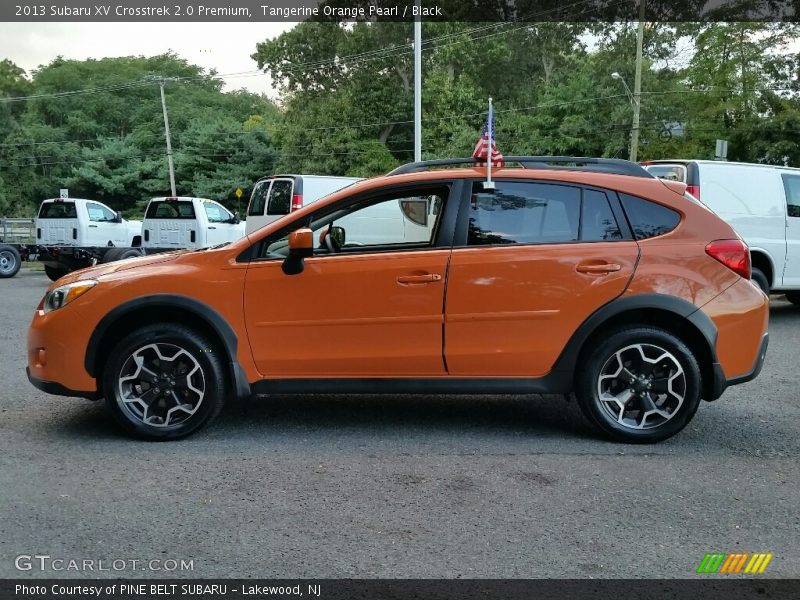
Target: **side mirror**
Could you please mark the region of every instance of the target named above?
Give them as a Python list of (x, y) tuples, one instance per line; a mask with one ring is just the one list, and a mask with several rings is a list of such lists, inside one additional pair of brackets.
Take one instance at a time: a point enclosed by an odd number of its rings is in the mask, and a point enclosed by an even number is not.
[(123, 215), (119, 212), (116, 212), (114, 217), (113, 222), (117, 223), (121, 223), (123, 219), (122, 216)]
[(340, 248), (344, 246), (346, 242), (346, 232), (344, 227), (338, 226), (333, 226), (330, 231), (329, 235), (330, 234), (333, 240)]
[(231, 220), (230, 219), (231, 224), (239, 224), (241, 221), (240, 215), (238, 211), (235, 211), (233, 216)]
[(301, 273), (304, 268), (304, 258), (313, 256), (313, 231), (309, 228), (301, 228), (289, 234), (288, 241), (289, 254), (283, 263), (282, 268), (283, 272), (288, 275), (295, 275)]

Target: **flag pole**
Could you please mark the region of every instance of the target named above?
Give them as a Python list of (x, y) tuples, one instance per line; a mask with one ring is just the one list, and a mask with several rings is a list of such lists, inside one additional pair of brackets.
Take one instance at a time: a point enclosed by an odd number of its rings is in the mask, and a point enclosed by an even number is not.
[(484, 189), (490, 190), (495, 188), (494, 183), (491, 178), (492, 162), (493, 126), (493, 118), (492, 99), (490, 96), (489, 101), (488, 124), (488, 137), (487, 160), (487, 178), (484, 184)]

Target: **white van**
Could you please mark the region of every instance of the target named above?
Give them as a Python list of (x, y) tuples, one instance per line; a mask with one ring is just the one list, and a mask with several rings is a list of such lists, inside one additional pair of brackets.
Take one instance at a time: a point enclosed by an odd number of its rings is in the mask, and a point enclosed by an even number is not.
[(688, 185), (687, 191), (706, 205), (737, 230), (751, 250), (753, 280), (766, 292), (787, 292), (787, 298), (795, 304), (800, 304), (800, 169), (768, 165), (706, 160), (656, 160), (641, 163), (647, 170), (657, 177), (684, 182)]
[(249, 203), (245, 230), (248, 235), (283, 216), (332, 193), (358, 182), (361, 178), (311, 175), (293, 175), (276, 175), (258, 180), (254, 186)]
[(46, 246), (65, 246), (85, 248), (100, 247), (130, 247), (139, 245), (141, 233), (141, 221), (126, 221), (117, 213), (104, 204), (97, 201), (77, 198), (55, 198), (43, 200), (36, 221), (36, 240), (38, 244)]
[(192, 197), (158, 197), (151, 200), (148, 204), (142, 226), (142, 248), (164, 250), (173, 249), (193, 249), (209, 247), (238, 240), (244, 236), (245, 227), (236, 214), (232, 213), (220, 204), (212, 200)]

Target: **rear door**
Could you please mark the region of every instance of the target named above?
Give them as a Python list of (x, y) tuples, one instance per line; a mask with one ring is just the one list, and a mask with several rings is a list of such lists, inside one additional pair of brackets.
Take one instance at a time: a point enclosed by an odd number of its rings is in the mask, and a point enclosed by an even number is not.
[(272, 182), (267, 199), (265, 224), (269, 224), (290, 213), (292, 209), (292, 199), (295, 192), (295, 183), (293, 178), (276, 178)]
[(536, 377), (548, 374), (572, 333), (591, 313), (623, 292), (632, 276), (639, 251), (628, 230), (614, 193), (571, 185), (517, 180), (496, 182), (495, 191), (483, 191), (482, 182), (474, 182), (471, 197), (459, 217), (460, 233), (452, 254), (448, 278), (445, 311), (445, 356), (449, 374), (459, 376), (509, 377), (517, 376)]
[(148, 206), (143, 227), (144, 235), (143, 244), (148, 247), (165, 248), (191, 248), (198, 247), (201, 242), (198, 227), (198, 221), (194, 206), (194, 202), (190, 199), (166, 199), (153, 199)]
[(783, 286), (791, 288), (800, 288), (800, 174), (793, 174), (783, 173), (782, 178), (787, 204), (786, 229), (786, 260), (783, 278)]
[(72, 201), (58, 199), (51, 202), (42, 202), (36, 223), (38, 243), (45, 245), (74, 245), (78, 243), (79, 225), (76, 203)]
[(246, 232), (248, 235), (256, 231), (267, 224), (265, 212), (267, 200), (272, 182), (272, 179), (264, 179), (256, 183), (253, 189), (247, 211)]

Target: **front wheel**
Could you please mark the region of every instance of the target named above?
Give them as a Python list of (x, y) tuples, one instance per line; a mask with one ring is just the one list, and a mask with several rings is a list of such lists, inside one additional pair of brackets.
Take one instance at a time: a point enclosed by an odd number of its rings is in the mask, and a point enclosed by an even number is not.
[(206, 424), (218, 415), (224, 402), (225, 392), (224, 360), (206, 338), (193, 330), (183, 326), (165, 323), (144, 327), (126, 336), (113, 350), (105, 367), (103, 380), (106, 402), (116, 420), (129, 432), (139, 437), (154, 440), (170, 440), (187, 436)]
[(694, 416), (700, 402), (701, 378), (697, 360), (685, 344), (671, 333), (661, 329), (639, 326), (617, 330), (604, 338), (585, 355), (576, 386), (576, 394), (581, 408), (588, 420), (613, 439), (624, 442), (643, 443), (657, 442), (668, 438), (682, 430)]

